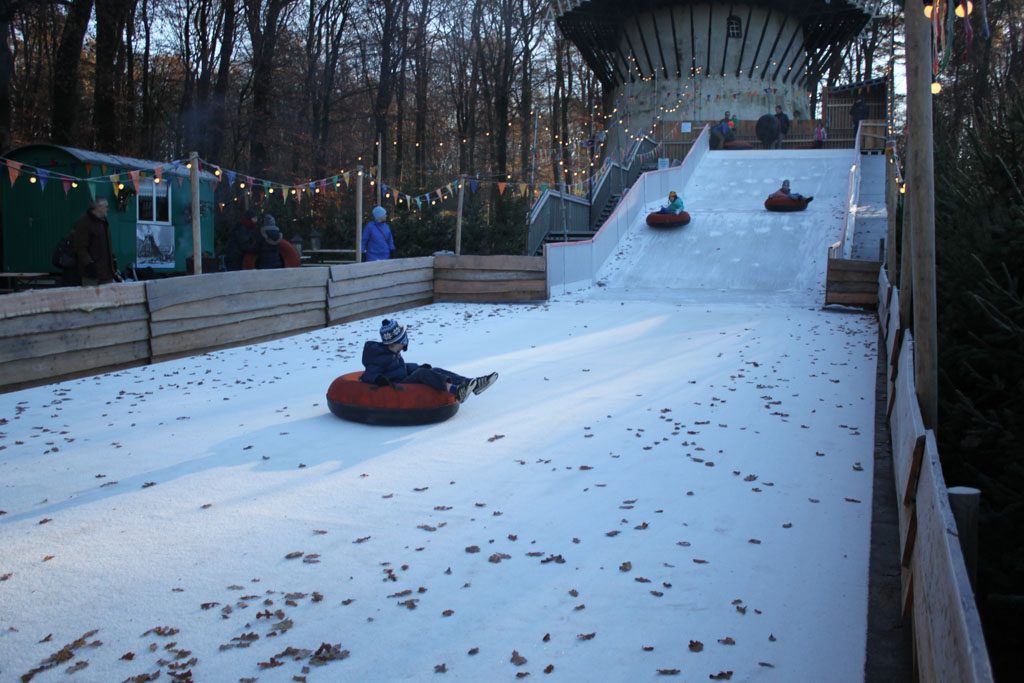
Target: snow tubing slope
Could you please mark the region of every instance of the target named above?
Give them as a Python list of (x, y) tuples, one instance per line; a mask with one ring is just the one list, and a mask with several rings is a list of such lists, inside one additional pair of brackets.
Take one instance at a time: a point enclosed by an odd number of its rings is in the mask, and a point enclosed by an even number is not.
[(454, 396), (421, 384), (398, 384), (382, 387), (360, 381), (361, 371), (346, 374), (334, 379), (327, 392), (328, 406), (332, 413), (343, 419), (374, 425), (416, 425), (440, 422), (448, 419), (457, 413), (459, 404)]
[(807, 198), (793, 198), (781, 192), (776, 192), (769, 196), (764, 203), (764, 207), (769, 211), (782, 212), (804, 211), (809, 203)]
[(690, 214), (685, 211), (678, 214), (665, 214), (657, 212), (650, 213), (646, 218), (646, 223), (649, 227), (656, 228), (673, 228), (687, 225), (691, 219)]

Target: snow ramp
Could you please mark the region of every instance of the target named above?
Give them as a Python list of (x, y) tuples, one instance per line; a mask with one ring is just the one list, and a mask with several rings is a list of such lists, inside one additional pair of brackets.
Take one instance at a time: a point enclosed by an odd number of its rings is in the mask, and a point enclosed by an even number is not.
[[(678, 229), (656, 230), (646, 226), (642, 212), (598, 273), (597, 281), (611, 298), (669, 299), (680, 301), (737, 300), (755, 301), (821, 301), (823, 294), (828, 246), (838, 239), (847, 192), (850, 150), (752, 150), (748, 151), (714, 151), (707, 153), (684, 187), (678, 188), (693, 219), (689, 225)], [(767, 196), (779, 187), (783, 179), (789, 179), (795, 192), (815, 197), (805, 212), (769, 213), (762, 205)], [(655, 210), (667, 200), (648, 204), (647, 211)]]

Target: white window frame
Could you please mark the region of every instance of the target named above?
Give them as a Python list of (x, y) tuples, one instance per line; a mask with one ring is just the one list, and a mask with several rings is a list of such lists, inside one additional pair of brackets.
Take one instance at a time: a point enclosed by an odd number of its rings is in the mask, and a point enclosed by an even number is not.
[[(139, 186), (139, 191), (136, 197), (136, 210), (137, 222), (141, 223), (157, 225), (169, 225), (173, 224), (172, 184), (165, 179), (161, 179), (160, 185), (166, 188), (167, 206), (167, 220), (163, 221), (155, 220), (155, 216), (157, 203), (157, 194), (156, 190), (157, 184), (153, 179), (141, 179)], [(149, 192), (153, 200), (153, 214), (147, 217), (143, 217), (140, 213), (139, 200), (143, 194)]]

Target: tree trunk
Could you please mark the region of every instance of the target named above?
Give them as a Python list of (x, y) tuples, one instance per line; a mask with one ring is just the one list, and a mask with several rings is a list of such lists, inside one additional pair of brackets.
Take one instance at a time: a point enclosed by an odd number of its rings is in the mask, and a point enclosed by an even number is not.
[(83, 41), (92, 12), (93, 0), (73, 0), (66, 17), (57, 49), (54, 56), (52, 86), (52, 101), (50, 127), (52, 140), (55, 144), (70, 145), (75, 141), (80, 106), (79, 99), (79, 70)]
[(221, 0), (223, 17), (218, 68), (209, 106), (210, 116), (206, 130), (207, 135), (204, 147), (209, 158), (220, 159), (227, 130), (227, 101), (231, 80), (231, 61), (235, 42), (237, 22), (236, 0)]
[(252, 114), (249, 138), (250, 163), (255, 175), (264, 175), (268, 167), (267, 130), (273, 121), (272, 103), (274, 60), (282, 12), (295, 0), (267, 0), (264, 6), (264, 0), (244, 0), (248, 27), (252, 48)]
[(122, 46), (124, 29), (134, 0), (96, 0), (96, 34), (93, 121), (96, 148), (103, 151), (118, 151), (118, 131), (121, 121), (118, 115), (118, 81), (116, 67), (118, 56)]

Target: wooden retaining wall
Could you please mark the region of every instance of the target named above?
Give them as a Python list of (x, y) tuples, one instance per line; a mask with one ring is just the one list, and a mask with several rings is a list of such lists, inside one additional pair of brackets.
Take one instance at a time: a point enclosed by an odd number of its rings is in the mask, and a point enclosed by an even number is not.
[(428, 304), (434, 300), (434, 256), (405, 259), (336, 265), (330, 267), (330, 279), (327, 285), (327, 308), (328, 324), (334, 324)]
[(435, 301), (514, 302), (546, 300), (549, 296), (545, 257), (521, 256), (437, 256), (434, 263), (434, 289)]
[(73, 377), (143, 364), (149, 361), (149, 325), (145, 286), (139, 282), (116, 287), (39, 290), (0, 296), (0, 388), (14, 388), (47, 382), (56, 377)]
[(253, 343), (323, 327), (326, 323), (324, 297), (328, 267), (274, 270), (259, 270), (209, 274), (197, 277), (180, 277), (146, 282), (147, 301), (150, 317), (151, 360), (158, 361), (240, 344)]
[(878, 273), (882, 263), (875, 261), (835, 258), (829, 257), (827, 266), (825, 304), (839, 304), (855, 306), (877, 306), (879, 301)]
[(458, 257), (427, 257), (294, 269), (217, 273), (100, 287), (36, 290), (0, 296), (0, 392), (291, 335), (330, 325), (443, 301), (450, 302), (530, 302), (547, 298), (547, 277), (543, 257), (462, 256)]
[(965, 683), (987, 683), (994, 680), (973, 592), (968, 577), (943, 475), (934, 433), (924, 427), (916, 394), (913, 365), (913, 335), (899, 328), (899, 291), (890, 285), (883, 270), (878, 276), (879, 319), (891, 364), (888, 406), (895, 480), (899, 513), (903, 608), (904, 617), (912, 620), (915, 664), (919, 680)]

